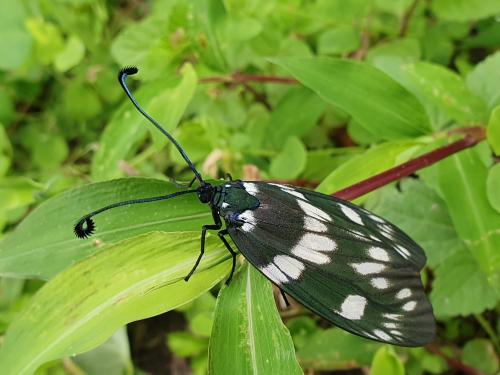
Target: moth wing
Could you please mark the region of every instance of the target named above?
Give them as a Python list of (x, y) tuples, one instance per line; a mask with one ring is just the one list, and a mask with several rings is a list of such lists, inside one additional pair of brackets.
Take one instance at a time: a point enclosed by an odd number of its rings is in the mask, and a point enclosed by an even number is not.
[[(435, 323), (431, 306), (426, 297), (420, 278), (419, 271), (425, 263), (425, 256), (421, 248), (399, 229), (382, 219), (351, 204), (302, 189), (259, 183), (245, 183), (246, 189), (258, 198), (261, 204), (258, 209), (240, 214), (240, 220), (247, 224), (243, 226), (228, 226), (228, 232), (241, 253), (262, 273), (288, 294), (317, 314), (336, 325), (355, 334), (384, 342), (405, 346), (420, 346), (433, 340), (435, 333)], [(385, 236), (379, 232), (380, 225), (390, 226)]]

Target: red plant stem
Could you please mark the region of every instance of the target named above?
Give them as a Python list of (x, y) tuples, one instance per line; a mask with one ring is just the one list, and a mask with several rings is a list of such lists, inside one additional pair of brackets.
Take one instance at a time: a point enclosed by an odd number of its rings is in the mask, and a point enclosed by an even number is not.
[(441, 351), (437, 346), (432, 345), (428, 345), (424, 348), (431, 353), (437, 355), (445, 360), (449, 367), (461, 373), (468, 375), (480, 375), (482, 373), (456, 359), (450, 358)]
[(465, 134), (464, 138), (448, 145), (437, 149), (400, 165), (385, 171), (339, 191), (331, 195), (344, 200), (353, 200), (374, 190), (404, 177), (408, 176), (417, 171), (433, 164), (449, 156), (460, 151), (473, 146), (485, 139), (485, 132), (483, 128), (477, 127), (472, 128), (459, 129), (453, 132)]
[(222, 76), (208, 77), (200, 79), (200, 83), (241, 83), (252, 82), (269, 83), (292, 84), (296, 84), (299, 82), (293, 78), (283, 77), (270, 76), (252, 75), (247, 75), (236, 73), (229, 76)]

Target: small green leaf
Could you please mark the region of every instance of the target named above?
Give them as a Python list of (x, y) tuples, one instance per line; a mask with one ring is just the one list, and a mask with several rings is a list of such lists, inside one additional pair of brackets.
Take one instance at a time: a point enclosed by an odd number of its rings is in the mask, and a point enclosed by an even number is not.
[(271, 162), (270, 169), (270, 173), (274, 178), (282, 180), (290, 180), (296, 178), (305, 168), (307, 160), (307, 151), (301, 140), (294, 136), (287, 137), (287, 139), (281, 151)]
[(500, 163), (497, 163), (489, 170), (487, 180), (487, 194), (489, 201), (491, 205), (496, 211), (500, 213), (500, 193), (499, 195), (500, 189)]
[(327, 54), (344, 54), (355, 50), (359, 47), (360, 39), (359, 32), (352, 25), (343, 25), (327, 30), (319, 35), (317, 45), (318, 53), (322, 55)]
[(497, 374), (499, 367), (499, 359), (491, 342), (485, 339), (474, 339), (467, 342), (463, 348), (462, 359), (464, 363), (478, 370), (482, 373), (490, 375)]
[[(158, 180), (139, 178), (128, 178), (89, 185), (60, 194), (48, 200), (35, 209), (16, 229), (0, 243), (0, 275), (7, 276), (41, 278), (46, 279), (51, 277), (76, 261), (99, 250), (101, 246), (145, 233), (160, 230), (166, 231), (197, 230), (211, 218), (209, 211), (194, 195), (175, 198), (167, 201), (142, 204), (112, 210), (95, 217), (97, 229), (92, 239), (82, 240), (76, 238), (73, 231), (74, 225), (83, 215), (109, 204), (126, 200), (163, 195), (180, 190), (172, 184)], [(28, 198), (32, 199), (32, 190), (27, 190)], [(11, 197), (4, 197), (12, 203)]]
[(131, 23), (121, 31), (119, 35), (115, 38), (111, 47), (111, 54), (118, 63), (123, 66), (133, 65), (140, 66), (144, 65), (144, 62), (152, 52), (155, 46), (159, 44), (164, 35), (161, 31), (164, 30), (164, 20), (150, 17), (139, 23)]
[(191, 269), (199, 253), (199, 232), (187, 232), (165, 233), (155, 232), (127, 240), (111, 246), (64, 271), (44, 285), (9, 327), (0, 354), (0, 374), (30, 374), (44, 362), (90, 350), (103, 342), (124, 324), (159, 314), (191, 301), (211, 288), (231, 270), (230, 255), (218, 239), (212, 236), (208, 238), (204, 258), (188, 283), (183, 278)]
[(41, 18), (31, 18), (26, 20), (26, 29), (31, 33), (32, 37), (36, 43), (35, 48), (36, 56), (41, 64), (51, 64), (55, 58), (64, 48), (64, 43), (61, 31), (54, 23), (45, 21)]
[(433, 10), (440, 19), (451, 21), (459, 21), (459, 22), (476, 20), (492, 16), (500, 12), (500, 3), (496, 0), (434, 0), (432, 3)]
[(128, 373), (133, 366), (131, 361), (129, 343), (126, 327), (123, 327), (116, 332), (107, 340), (104, 343), (88, 352), (81, 354), (72, 359), (86, 375), (123, 375)]
[(56, 55), (54, 62), (55, 69), (61, 72), (65, 72), (75, 66), (79, 64), (82, 60), (85, 54), (85, 47), (82, 41), (76, 36), (71, 36), (66, 43), (65, 47), (60, 53)]
[(319, 330), (297, 353), (297, 357), (301, 365), (305, 368), (310, 368), (318, 370), (342, 370), (367, 366), (371, 363), (374, 354), (381, 344), (360, 337), (349, 333), (338, 328), (333, 328), (325, 330)]
[(412, 137), (426, 133), (431, 129), (424, 109), (418, 100), (401, 85), (379, 70), (365, 63), (329, 58), (288, 58), (286, 59), (272, 59), (272, 61), (288, 71), (303, 84), (313, 90), (326, 101), (350, 114), (361, 125), (370, 131), (379, 135), (385, 139), (399, 139)]
[(189, 357), (198, 355), (206, 351), (208, 347), (208, 339), (201, 337), (196, 337), (187, 332), (181, 331), (179, 332), (173, 332), (168, 334), (167, 338), (167, 342), (170, 349), (174, 352), (176, 356), (181, 357)]
[(498, 73), (500, 70), (500, 52), (498, 52), (489, 56), (483, 61), (479, 63), (467, 77), (467, 84), (470, 89), (486, 103), (490, 111), (494, 109), (495, 107), (500, 106), (500, 93), (498, 89), (500, 85), (500, 76)]
[(2, 2), (2, 10), (0, 13), (0, 54), (2, 57), (0, 60), (0, 70), (13, 70), (18, 68), (26, 61), (30, 54), (33, 42), (31, 36), (26, 29), (24, 23), (26, 15), (25, 4), (17, 1)]
[(209, 374), (265, 374), (282, 375), (303, 374), (295, 358), (295, 353), (292, 340), (277, 311), (272, 292), (271, 284), (256, 270), (246, 263), (234, 277), (229, 287), (222, 287), (217, 302), (215, 314), (215, 320), (210, 340), (209, 353)]
[(471, 314), (480, 313), (487, 309), (492, 308), (497, 304), (498, 299), (488, 282), (487, 278), (468, 250), (463, 249), (446, 259), (435, 271), (435, 277), (431, 294), (431, 299), (435, 315), (442, 318), (457, 316), (466, 316)]
[(296, 87), (287, 92), (277, 105), (272, 112), (268, 122), (266, 125), (267, 129), (267, 143), (276, 149), (281, 149), (285, 143), (288, 136), (302, 137), (304, 135), (314, 127), (320, 116), (325, 110), (325, 103), (310, 90), (303, 87)]
[(488, 124), (487, 131), (487, 138), (488, 142), (492, 149), (495, 154), (500, 156), (500, 105), (493, 110)]
[(325, 178), (317, 188), (317, 191), (327, 194), (331, 194), (383, 171), (408, 160), (420, 147), (419, 143), (409, 141), (405, 142), (394, 142), (386, 143), (372, 147), (359, 156), (355, 156), (333, 171), (329, 176)]
[(371, 375), (404, 375), (405, 373), (404, 367), (399, 357), (395, 353), (393, 348), (388, 346), (382, 346), (377, 352), (374, 356), (370, 371)]
[(0, 212), (4, 213), (10, 210), (26, 206), (34, 202), (35, 202), (35, 194), (43, 189), (43, 185), (37, 183), (25, 177), (9, 177), (0, 179)]

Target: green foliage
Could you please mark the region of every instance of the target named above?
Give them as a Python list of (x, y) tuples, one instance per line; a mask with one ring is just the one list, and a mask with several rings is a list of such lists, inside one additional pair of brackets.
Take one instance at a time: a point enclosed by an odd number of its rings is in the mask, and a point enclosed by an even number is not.
[(215, 318), (209, 348), (209, 374), (256, 374), (260, 373), (293, 374), (301, 374), (302, 372), (296, 360), (292, 340), (277, 311), (269, 282), (252, 267), (247, 264), (234, 276), (233, 284), (229, 287), (223, 287), (220, 292), (215, 310)]
[[(373, 374), (438, 374), (456, 370), (446, 356), (487, 374), (498, 373), (500, 277), (500, 51), (499, 1), (495, 0), (373, 1), (316, 0), (312, 1), (162, 0), (152, 1), (40, 0), (3, 2), (0, 23), (0, 374), (141, 373), (126, 334), (123, 325), (175, 309), (183, 314), (183, 323), (165, 335), (164, 346), (194, 373), (261, 373), (288, 374), (312, 371), (369, 368)], [(75, 222), (84, 214), (113, 202), (168, 194), (181, 188), (168, 180), (188, 181), (193, 177), (175, 148), (130, 105), (115, 79), (119, 67), (133, 64), (141, 71), (128, 80), (140, 105), (173, 134), (206, 178), (221, 178), (228, 171), (234, 178), (272, 180), (304, 184), (330, 194), (457, 139), (464, 127), (479, 126), (487, 132), (487, 142), (452, 156), (397, 184), (391, 184), (357, 200), (402, 228), (424, 248), (429, 261), (423, 275), (438, 321), (438, 339), (432, 348), (394, 348), (357, 337), (336, 328), (325, 328), (324, 322), (294, 306), (291, 311), (277, 313), (269, 282), (249, 266), (241, 266), (229, 288), (220, 284), (230, 271), (230, 258), (215, 236), (209, 236), (206, 256), (189, 283), (183, 281), (198, 255), (200, 226), (211, 221), (210, 212), (192, 195), (164, 202), (118, 208), (96, 216), (97, 233), (89, 240), (77, 240), (72, 232)], [(268, 77), (288, 77), (299, 82), (265, 82)]]

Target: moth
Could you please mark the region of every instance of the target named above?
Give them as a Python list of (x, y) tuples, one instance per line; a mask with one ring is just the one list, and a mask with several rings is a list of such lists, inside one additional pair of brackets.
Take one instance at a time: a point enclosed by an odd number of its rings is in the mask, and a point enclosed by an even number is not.
[[(233, 258), (228, 283), (234, 273), (237, 253), (227, 239), (228, 235), (242, 255), (267, 278), (284, 292), (319, 316), (351, 333), (374, 340), (402, 346), (422, 346), (435, 338), (435, 319), (420, 278), (420, 272), (427, 260), (422, 248), (400, 229), (384, 219), (354, 204), (316, 192), (287, 185), (229, 179), (216, 186), (205, 181), (176, 140), (139, 106), (126, 84), (126, 77), (139, 71), (134, 67), (126, 67), (118, 73), (119, 83), (136, 108), (173, 143), (195, 176), (187, 189), (166, 195), (115, 203), (85, 215), (76, 224), (74, 230), (77, 237), (86, 239), (95, 229), (93, 217), (105, 211), (122, 206), (165, 200), (187, 194), (196, 194), (200, 202), (209, 206), (214, 222), (202, 226), (200, 253), (190, 272), (185, 277), (186, 282), (193, 275), (203, 256), (207, 231), (214, 230)], [(199, 187), (191, 188), (197, 180)]]

